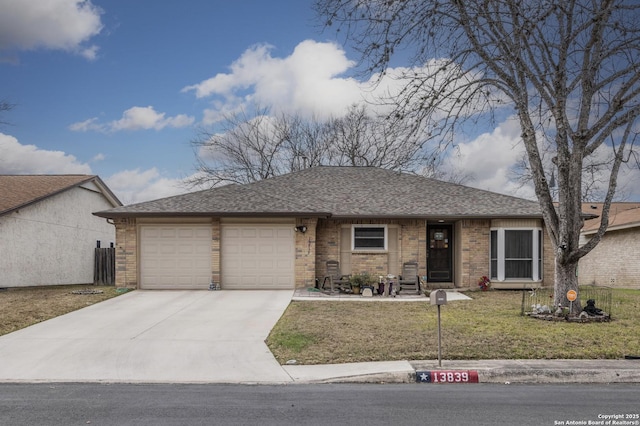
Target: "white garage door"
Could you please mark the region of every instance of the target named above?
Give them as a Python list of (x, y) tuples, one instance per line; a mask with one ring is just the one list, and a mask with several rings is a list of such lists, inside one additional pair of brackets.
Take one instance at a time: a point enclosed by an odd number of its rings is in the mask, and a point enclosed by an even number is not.
[(212, 234), (211, 225), (142, 225), (140, 229), (141, 237), (140, 259), (141, 271), (141, 288), (146, 289), (208, 289), (211, 278), (212, 263), (211, 246)]
[(294, 225), (246, 225), (222, 225), (221, 259), (222, 289), (294, 289), (294, 270), (295, 248)]

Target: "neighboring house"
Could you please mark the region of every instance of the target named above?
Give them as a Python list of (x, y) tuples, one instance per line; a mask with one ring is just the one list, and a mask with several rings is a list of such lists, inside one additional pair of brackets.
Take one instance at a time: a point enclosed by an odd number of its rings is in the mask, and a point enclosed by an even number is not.
[(0, 175), (0, 288), (66, 284), (84, 284), (93, 282), (94, 250), (99, 239), (105, 248), (115, 240), (115, 227), (104, 219), (93, 216), (93, 212), (123, 205), (98, 176), (80, 175)]
[[(598, 245), (588, 254), (580, 260), (578, 272), (579, 284), (584, 285), (590, 285), (594, 284), (615, 287), (640, 289), (640, 203), (611, 203), (608, 228)], [(581, 233), (581, 244), (586, 243), (597, 231), (600, 225), (600, 218), (586, 221)], [(602, 210), (602, 203), (584, 203), (582, 212), (601, 215)]]
[(430, 287), (478, 288), (477, 282), (484, 275), (491, 276), (494, 288), (528, 288), (545, 284), (553, 285), (553, 257), (539, 207), (535, 202), (414, 175), (376, 168), (356, 167), (317, 167), (249, 184), (225, 186), (95, 213), (116, 222), (116, 285), (149, 289), (207, 289), (212, 280), (224, 289), (289, 289), (314, 286), (317, 278), (325, 276), (327, 260), (339, 260), (342, 274), (368, 272), (376, 275), (399, 274), (404, 262), (418, 262), (420, 276), (424, 276)]

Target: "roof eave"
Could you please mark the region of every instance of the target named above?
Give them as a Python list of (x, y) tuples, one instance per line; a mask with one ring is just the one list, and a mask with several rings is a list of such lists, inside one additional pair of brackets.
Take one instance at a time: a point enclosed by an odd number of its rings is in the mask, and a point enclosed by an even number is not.
[(124, 206), (123, 204), (115, 194), (110, 189), (99, 176), (95, 176), (95, 184), (99, 187), (103, 194), (114, 207)]
[(335, 214), (331, 215), (331, 219), (407, 219), (430, 220), (452, 220), (475, 219), (515, 218), (522, 219), (542, 219), (542, 214), (491, 214), (483, 215), (471, 214), (467, 215), (463, 214), (428, 214), (430, 215), (418, 214), (390, 215), (379, 214), (375, 215), (347, 214)]
[(247, 217), (271, 217), (275, 218), (290, 217), (314, 217), (323, 218), (332, 216), (327, 212), (239, 212), (111, 212), (109, 210), (92, 213), (96, 216), (110, 219), (151, 217), (155, 218), (162, 217)]
[[(640, 222), (632, 222), (634, 223), (629, 223), (618, 225), (612, 226), (608, 226), (605, 232), (605, 233), (611, 231), (616, 231), (628, 229), (640, 227)], [(592, 235), (597, 234), (597, 233), (599, 229), (597, 228), (591, 230), (585, 231), (581, 233), (586, 236), (588, 235)]]
[(30, 200), (21, 204), (5, 210), (0, 212), (0, 216), (3, 216), (19, 210), (32, 205), (40, 202), (69, 190), (80, 186), (97, 178), (97, 175), (87, 175), (87, 179), (59, 189), (51, 192), (39, 197)]

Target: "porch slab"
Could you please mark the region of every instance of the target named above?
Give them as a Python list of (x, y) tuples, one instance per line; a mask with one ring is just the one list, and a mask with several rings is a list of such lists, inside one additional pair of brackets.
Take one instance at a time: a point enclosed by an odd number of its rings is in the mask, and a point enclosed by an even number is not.
[[(319, 290), (315, 288), (299, 288), (294, 291), (292, 300), (297, 301), (342, 301), (365, 302), (429, 302), (431, 299), (424, 294), (401, 294), (394, 297), (390, 296), (385, 297), (378, 295), (371, 297), (365, 297), (361, 295), (357, 295), (341, 293), (332, 293)], [(447, 301), (468, 300), (472, 300), (471, 298), (455, 290), (447, 290)]]

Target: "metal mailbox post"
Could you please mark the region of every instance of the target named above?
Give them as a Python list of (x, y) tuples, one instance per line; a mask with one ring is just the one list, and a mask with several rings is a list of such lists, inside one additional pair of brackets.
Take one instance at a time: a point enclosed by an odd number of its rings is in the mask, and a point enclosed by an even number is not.
[(430, 301), (431, 305), (437, 305), (437, 309), (438, 313), (437, 315), (438, 323), (438, 364), (441, 368), (441, 362), (442, 358), (441, 353), (441, 306), (447, 304), (447, 294), (445, 290), (440, 289), (434, 291), (430, 293)]
[(438, 290), (434, 290), (434, 291), (430, 293), (430, 299), (431, 305), (438, 305), (438, 306), (447, 304), (447, 294), (445, 290), (440, 289)]

